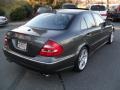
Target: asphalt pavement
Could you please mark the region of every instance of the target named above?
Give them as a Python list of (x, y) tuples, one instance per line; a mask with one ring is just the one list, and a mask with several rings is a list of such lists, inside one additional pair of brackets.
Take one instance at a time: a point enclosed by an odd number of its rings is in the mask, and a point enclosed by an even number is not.
[(64, 71), (58, 74), (54, 74), (47, 77), (42, 76), (39, 72), (34, 72), (36, 71), (29, 70), (18, 65), (17, 64), (8, 62), (5, 57), (2, 50), (4, 34), (8, 31), (25, 23), (26, 22), (14, 22), (16, 23), (11, 23), (6, 27), (4, 27), (0, 28), (0, 90), (119, 90), (120, 88), (120, 23), (118, 22), (114, 23), (116, 29), (115, 32), (115, 41), (110, 45), (106, 45), (97, 50), (89, 59), (88, 65), (87, 66), (84, 71), (83, 71), (79, 73), (72, 72), (71, 70)]

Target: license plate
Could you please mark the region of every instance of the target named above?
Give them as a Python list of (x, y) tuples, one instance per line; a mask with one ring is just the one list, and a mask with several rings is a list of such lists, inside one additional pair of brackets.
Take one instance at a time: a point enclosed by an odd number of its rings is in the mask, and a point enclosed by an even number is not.
[(26, 51), (27, 47), (27, 43), (22, 41), (18, 41), (17, 45), (18, 49), (25, 51)]

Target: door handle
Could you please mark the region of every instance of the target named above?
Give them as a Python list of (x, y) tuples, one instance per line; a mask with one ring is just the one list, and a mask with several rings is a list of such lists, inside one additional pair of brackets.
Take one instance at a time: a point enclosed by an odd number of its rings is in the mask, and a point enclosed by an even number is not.
[(92, 34), (91, 33), (87, 33), (86, 37), (87, 36), (92, 36)]

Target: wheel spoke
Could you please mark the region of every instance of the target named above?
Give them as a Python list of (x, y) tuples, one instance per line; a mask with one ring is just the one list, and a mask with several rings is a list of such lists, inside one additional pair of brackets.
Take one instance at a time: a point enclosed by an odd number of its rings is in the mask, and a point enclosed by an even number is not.
[(111, 36), (111, 42), (113, 42), (114, 36), (112, 31)]
[(85, 49), (81, 51), (81, 54), (79, 58), (79, 69), (82, 70), (83, 70), (86, 65), (88, 57), (88, 53), (86, 49)]

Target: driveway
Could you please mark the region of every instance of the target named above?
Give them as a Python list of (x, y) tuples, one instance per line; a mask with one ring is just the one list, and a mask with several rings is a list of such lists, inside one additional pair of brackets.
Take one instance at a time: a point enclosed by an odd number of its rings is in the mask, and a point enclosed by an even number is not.
[(0, 28), (0, 43), (1, 41), (0, 48), (0, 90), (119, 90), (120, 88), (120, 45), (120, 22), (114, 23), (116, 29), (115, 34), (115, 41), (110, 45), (106, 45), (102, 47), (93, 54), (90, 58), (87, 66), (85, 70), (80, 73), (76, 73), (71, 71), (71, 70), (64, 71), (58, 74), (54, 74), (47, 77), (42, 76), (39, 72), (35, 72), (24, 68), (14, 63), (9, 63), (6, 59), (2, 51), (3, 42), (3, 38), (5, 33), (6, 32), (25, 23), (26, 22), (21, 22), (23, 23), (11, 23), (6, 27), (4, 27)]

